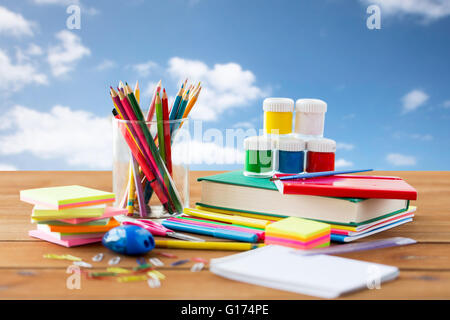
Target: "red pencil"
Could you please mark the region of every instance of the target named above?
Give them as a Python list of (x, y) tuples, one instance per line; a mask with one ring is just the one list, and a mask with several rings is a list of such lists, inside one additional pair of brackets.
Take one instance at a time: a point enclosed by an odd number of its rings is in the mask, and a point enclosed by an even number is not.
[(163, 118), (164, 124), (164, 131), (163, 129), (164, 136), (165, 156), (166, 162), (166, 166), (171, 176), (172, 174), (172, 167), (171, 150), (171, 146), (170, 125), (169, 120), (168, 99), (167, 94), (165, 90), (166, 89), (163, 90), (162, 103)]

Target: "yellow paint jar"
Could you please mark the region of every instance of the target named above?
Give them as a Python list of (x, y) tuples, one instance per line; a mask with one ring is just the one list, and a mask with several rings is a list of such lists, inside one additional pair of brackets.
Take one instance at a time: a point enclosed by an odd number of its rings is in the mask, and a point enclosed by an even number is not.
[(292, 133), (292, 125), (294, 106), (294, 100), (287, 98), (266, 98), (263, 103), (264, 117), (264, 133), (274, 135), (281, 135), (288, 134)]

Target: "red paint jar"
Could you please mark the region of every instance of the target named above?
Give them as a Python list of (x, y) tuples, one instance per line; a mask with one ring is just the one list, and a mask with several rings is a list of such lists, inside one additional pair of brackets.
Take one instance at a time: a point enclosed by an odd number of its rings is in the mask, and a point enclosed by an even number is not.
[(306, 172), (312, 172), (335, 171), (335, 161), (336, 141), (329, 139), (314, 139), (307, 142), (307, 155)]

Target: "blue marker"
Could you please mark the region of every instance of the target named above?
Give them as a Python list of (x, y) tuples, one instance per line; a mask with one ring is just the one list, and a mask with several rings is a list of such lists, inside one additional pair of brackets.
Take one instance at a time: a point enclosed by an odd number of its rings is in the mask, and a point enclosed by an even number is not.
[(222, 229), (211, 227), (200, 226), (180, 223), (166, 220), (162, 222), (162, 225), (167, 228), (172, 230), (181, 231), (212, 236), (218, 238), (230, 239), (230, 240), (247, 242), (256, 243), (258, 238), (256, 234), (239, 231), (234, 230)]

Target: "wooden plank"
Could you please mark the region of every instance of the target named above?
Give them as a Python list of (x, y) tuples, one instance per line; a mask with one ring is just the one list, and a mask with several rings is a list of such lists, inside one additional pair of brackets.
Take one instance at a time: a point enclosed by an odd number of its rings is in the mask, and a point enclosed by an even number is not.
[[(66, 248), (46, 242), (17, 242), (13, 243), (3, 242), (0, 246), (0, 268), (65, 268), (71, 262), (63, 260), (55, 260), (42, 258), (44, 254), (70, 254), (81, 258), (85, 261), (90, 263), (97, 268), (108, 268), (108, 260), (118, 255), (106, 249), (100, 243), (73, 248)], [(349, 258), (396, 266), (403, 270), (443, 270), (450, 271), (450, 258), (448, 244), (415, 244), (411, 245), (350, 253), (341, 256)], [(208, 260), (238, 253), (234, 251), (163, 249), (157, 248), (143, 257), (147, 258), (157, 257), (165, 263), (166, 267), (170, 269), (170, 264), (178, 260), (199, 257)], [(136, 257), (129, 257), (121, 255), (120, 267), (130, 268), (137, 266)], [(105, 254), (102, 262), (92, 262), (92, 257), (100, 252)], [(157, 252), (168, 252), (175, 254), (177, 258), (169, 258), (163, 257)], [(177, 267), (177, 269), (187, 269), (191, 267), (193, 262)]]
[[(313, 297), (243, 283), (230, 280), (217, 276), (206, 270), (196, 273), (184, 270), (176, 271), (163, 271), (166, 276), (160, 288), (149, 288), (146, 282), (120, 283), (115, 279), (87, 279), (81, 276), (81, 289), (68, 289), (66, 285), (67, 280), (70, 275), (64, 270), (27, 270), (36, 273), (32, 275), (20, 275), (17, 270), (3, 269), (0, 281), (0, 299), (186, 299), (190, 300), (197, 299), (313, 299)], [(450, 272), (416, 271), (403, 271), (397, 280), (382, 284), (380, 289), (367, 289), (343, 296), (342, 299), (450, 299)]]

